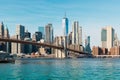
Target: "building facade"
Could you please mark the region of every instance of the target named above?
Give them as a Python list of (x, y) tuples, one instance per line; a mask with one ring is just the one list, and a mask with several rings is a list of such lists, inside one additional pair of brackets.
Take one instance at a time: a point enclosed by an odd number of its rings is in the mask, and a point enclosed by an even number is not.
[(29, 33), (27, 29), (24, 36), (24, 38), (31, 38), (31, 34), (30, 31)]
[[(25, 34), (25, 27), (21, 25), (17, 25), (16, 30), (16, 35), (15, 35), (11, 38), (16, 39), (24, 40)], [(20, 53), (24, 53), (24, 44), (17, 43), (13, 43), (11, 44), (12, 48), (11, 46), (12, 50), (11, 49), (12, 53), (16, 53), (14, 54)]]
[(45, 31), (44, 27), (40, 26), (38, 28), (38, 32), (41, 32), (42, 34), (42, 39), (46, 38), (45, 37)]
[(40, 32), (35, 32), (35, 35), (36, 41), (40, 41), (42, 38), (42, 33)]
[(52, 24), (49, 24), (45, 26), (45, 41), (48, 43), (53, 43), (54, 36), (53, 35), (53, 29)]
[(62, 25), (63, 29), (64, 33), (63, 31), (63, 36), (68, 36), (68, 29), (69, 31), (68, 26), (68, 18), (66, 18), (66, 15), (62, 20)]
[(112, 27), (108, 26), (108, 27), (103, 28), (101, 32), (101, 37), (102, 47), (104, 48), (108, 48), (108, 51), (110, 51), (110, 48), (113, 47), (113, 43), (114, 39), (115, 31)]
[(72, 44), (82, 45), (82, 27), (79, 27), (79, 23), (80, 22), (76, 21), (74, 23), (73, 21), (72, 30)]
[(3, 38), (4, 36), (4, 25), (2, 21), (0, 24), (0, 38)]

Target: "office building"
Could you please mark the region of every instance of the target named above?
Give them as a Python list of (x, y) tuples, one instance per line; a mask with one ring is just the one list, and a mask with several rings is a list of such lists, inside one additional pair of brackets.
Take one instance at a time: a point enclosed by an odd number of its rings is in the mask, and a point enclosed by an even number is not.
[(104, 48), (93, 46), (92, 50), (92, 54), (95, 56), (100, 55), (108, 55), (108, 49), (106, 48)]
[(68, 41), (69, 43), (68, 42), (69, 45), (72, 44), (72, 32), (70, 32)]
[(18, 35), (18, 39), (24, 40), (25, 31), (25, 27), (22, 25), (17, 25), (16, 30), (16, 35)]
[(108, 52), (109, 51), (111, 50), (109, 49), (113, 47), (113, 43), (114, 39), (115, 31), (112, 27), (108, 26), (109, 27), (102, 28), (101, 35), (101, 40), (103, 49), (104, 48), (108, 48)]
[(68, 26), (68, 18), (66, 18), (66, 14), (65, 16), (62, 20), (62, 25), (63, 29), (64, 33), (63, 31), (63, 36), (68, 36), (68, 29), (69, 31)]
[(24, 36), (24, 38), (31, 38), (31, 34), (30, 31), (29, 33), (27, 29)]
[[(24, 52), (25, 54), (29, 54), (32, 53), (32, 45), (30, 44), (24, 44)], [(26, 38), (28, 37), (24, 38), (24, 41), (32, 41), (31, 38)]]
[(120, 42), (117, 36), (117, 34), (115, 34), (113, 44), (114, 48), (116, 46), (120, 46)]
[(85, 51), (89, 53), (91, 53), (90, 42), (90, 36), (86, 36), (88, 37), (85, 39)]
[(41, 32), (42, 34), (42, 39), (46, 38), (45, 37), (45, 31), (44, 27), (40, 26), (39, 28), (38, 26), (38, 32)]
[(49, 24), (45, 26), (45, 41), (48, 43), (53, 43), (54, 36), (53, 35), (53, 29), (52, 24)]
[(40, 41), (42, 38), (42, 33), (40, 32), (35, 32), (35, 35), (36, 41)]
[(4, 36), (4, 25), (2, 21), (0, 24), (0, 38), (3, 38)]
[(74, 23), (73, 21), (72, 30), (72, 44), (82, 45), (82, 27), (79, 27), (79, 23), (80, 22), (76, 21)]
[[(16, 39), (24, 40), (25, 34), (25, 27), (21, 25), (17, 25), (16, 30), (16, 35), (15, 35), (11, 38)], [(11, 46), (12, 50), (11, 49), (12, 53), (17, 53), (15, 54), (20, 53), (24, 53), (24, 44), (17, 43), (13, 43), (11, 44), (12, 48)]]

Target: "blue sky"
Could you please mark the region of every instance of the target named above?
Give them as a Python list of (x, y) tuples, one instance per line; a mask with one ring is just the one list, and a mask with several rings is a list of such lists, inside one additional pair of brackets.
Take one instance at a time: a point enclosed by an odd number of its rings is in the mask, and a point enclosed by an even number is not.
[[(11, 35), (15, 34), (15, 29), (17, 24), (21, 24), (25, 26), (28, 31), (32, 32), (32, 33), (38, 30), (38, 26), (44, 26), (49, 23), (52, 23), (54, 28), (54, 34), (57, 35), (62, 35), (62, 19), (64, 16), (65, 11), (69, 20), (69, 32), (70, 32), (72, 28), (71, 23), (76, 20), (79, 21), (80, 26), (82, 26), (83, 30), (83, 38), (86, 36), (89, 35), (91, 36), (91, 44), (93, 45), (100, 46), (101, 42), (100, 43), (100, 38), (101, 28), (109, 25), (113, 27), (118, 34), (118, 38), (120, 36), (120, 32), (119, 34), (120, 28), (119, 29), (120, 25), (120, 0), (0, 0), (0, 19), (1, 23), (3, 20), (4, 25), (7, 25), (11, 34)], [(84, 39), (83, 39), (83, 43), (84, 43)]]

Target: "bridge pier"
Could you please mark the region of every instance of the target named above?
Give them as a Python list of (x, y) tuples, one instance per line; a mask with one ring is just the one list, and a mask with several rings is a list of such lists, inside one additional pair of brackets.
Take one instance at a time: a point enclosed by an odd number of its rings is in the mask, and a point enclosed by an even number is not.
[(67, 41), (67, 36), (65, 36), (64, 41), (64, 50), (65, 58), (69, 57), (68, 56), (67, 51), (67, 45), (68, 39)]

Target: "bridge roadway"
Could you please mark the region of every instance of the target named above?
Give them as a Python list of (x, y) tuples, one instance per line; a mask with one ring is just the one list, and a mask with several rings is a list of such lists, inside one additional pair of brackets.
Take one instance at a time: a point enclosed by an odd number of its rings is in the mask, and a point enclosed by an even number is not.
[[(44, 43), (40, 43), (32, 41), (27, 41), (14, 39), (4, 38), (0, 38), (0, 41), (7, 42), (11, 42), (24, 44), (28, 44), (41, 46), (54, 48), (57, 49), (64, 50), (64, 47), (60, 46), (57, 46), (52, 44)], [(77, 52), (76, 53), (89, 55), (91, 54), (80, 51), (68, 48), (67, 49), (66, 47), (67, 51)]]

